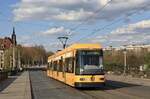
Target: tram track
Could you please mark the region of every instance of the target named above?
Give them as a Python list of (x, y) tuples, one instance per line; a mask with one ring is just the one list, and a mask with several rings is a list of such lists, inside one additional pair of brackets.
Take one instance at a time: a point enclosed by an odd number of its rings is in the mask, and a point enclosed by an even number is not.
[(144, 96), (138, 96), (140, 95), (130, 93), (125, 91), (120, 88), (121, 89), (114, 90), (112, 90), (121, 86), (111, 85), (112, 86), (108, 85), (110, 86), (102, 86), (102, 87), (98, 89), (86, 90), (78, 90), (81, 92), (85, 94), (87, 94), (93, 97), (93, 99), (120, 99), (121, 95), (122, 97), (122, 99), (128, 99), (126, 98), (131, 99), (146, 99), (142, 97)]
[(98, 97), (90, 93), (88, 92), (90, 91), (87, 91), (83, 89), (84, 90), (78, 89), (79, 92), (80, 90), (80, 92), (89, 96), (93, 98), (91, 99), (106, 99), (102, 97)]
[(34, 99), (33, 86), (32, 87), (31, 75), (29, 71), (29, 77), (30, 83), (31, 95), (31, 99)]
[[(53, 79), (47, 77), (45, 73), (41, 71), (42, 72), (38, 71), (39, 72), (31, 72), (30, 76), (32, 76), (31, 79), (33, 95), (34, 95), (32, 99), (60, 99), (64, 98), (71, 99), (107, 99), (143, 99), (150, 99), (150, 95), (148, 93), (150, 90), (150, 88), (144, 89), (146, 88), (138, 85), (133, 85), (125, 83), (119, 82), (108, 82), (107, 81), (106, 86), (101, 86), (100, 88), (90, 89), (79, 89), (73, 88), (67, 85)], [(132, 90), (137, 90), (140, 92), (141, 92), (141, 94), (132, 92)], [(137, 89), (142, 89), (140, 90)], [(145, 97), (144, 95), (145, 93)]]
[[(123, 94), (126, 94), (126, 95), (131, 96), (137, 99), (145, 99), (145, 98), (143, 98), (144, 97), (136, 93), (136, 94), (135, 93), (132, 93), (132, 91), (129, 91), (129, 90), (125, 90), (125, 88), (129, 88), (129, 87), (124, 87), (123, 85), (109, 84), (109, 85), (107, 85), (108, 90), (110, 88), (110, 89), (113, 89), (113, 88), (119, 88), (115, 90), (116, 92), (123, 93)], [(134, 86), (130, 86), (131, 87), (134, 88), (134, 87), (139, 87), (140, 85), (133, 85), (133, 84), (130, 84)], [(121, 88), (121, 87), (123, 87)], [(127, 86), (127, 85), (126, 85)], [(119, 87), (120, 87), (120, 88)], [(113, 90), (114, 91), (114, 90)]]

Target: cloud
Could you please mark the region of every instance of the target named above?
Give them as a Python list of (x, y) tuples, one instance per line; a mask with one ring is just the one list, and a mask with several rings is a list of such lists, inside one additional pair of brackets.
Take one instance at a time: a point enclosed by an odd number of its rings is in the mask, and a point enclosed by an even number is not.
[(27, 42), (29, 43), (25, 42), (21, 44), (23, 45), (21, 46), (31, 47), (36, 45), (31, 43)]
[[(128, 16), (132, 14), (135, 11), (148, 11), (150, 8), (149, 6), (150, 4), (149, 0), (112, 0), (112, 1), (104, 10), (99, 13), (95, 14), (94, 12), (98, 10), (104, 6), (109, 0), (59, 0), (59, 3), (58, 0), (21, 0), (20, 2), (15, 5), (13, 12), (15, 21), (34, 20), (54, 20), (73, 21), (77, 21), (84, 20), (89, 17), (95, 15), (95, 19), (102, 20), (111, 20), (119, 17), (124, 14), (124, 15)], [(144, 8), (143, 8), (144, 6), (148, 6)]]
[(63, 27), (53, 27), (55, 28), (51, 28), (45, 31), (39, 33), (42, 35), (47, 36), (57, 35), (62, 36), (69, 36), (74, 32), (69, 32), (72, 30), (66, 29)]
[(31, 36), (27, 35), (19, 35), (19, 37), (18, 37), (20, 41), (24, 41), (32, 39), (31, 38)]
[(65, 13), (67, 12), (62, 12), (58, 15), (57, 15), (53, 18), (57, 19), (62, 20), (75, 21), (84, 19), (84, 18), (93, 14), (92, 12), (87, 12), (82, 9), (78, 10), (80, 11), (72, 11)]
[(150, 20), (145, 20), (132, 24), (130, 24), (126, 26), (121, 27), (113, 31), (112, 32), (102, 36), (103, 35), (101, 35), (97, 37), (93, 40), (91, 41), (94, 42), (100, 42), (104, 44), (104, 45), (108, 45), (109, 47), (109, 45), (118, 46), (128, 44), (145, 44), (150, 43)]
[[(135, 35), (140, 34), (142, 34), (148, 32), (150, 32), (146, 30), (148, 29), (149, 31), (150, 28), (150, 20), (144, 20), (137, 23), (131, 24), (130, 24), (127, 26), (122, 27), (124, 28), (119, 28), (114, 31), (111, 32), (111, 34), (118, 35), (125, 35), (123, 34), (127, 35), (126, 34), (132, 35), (137, 34)], [(140, 31), (143, 30), (143, 32)], [(144, 31), (145, 29), (146, 31)]]

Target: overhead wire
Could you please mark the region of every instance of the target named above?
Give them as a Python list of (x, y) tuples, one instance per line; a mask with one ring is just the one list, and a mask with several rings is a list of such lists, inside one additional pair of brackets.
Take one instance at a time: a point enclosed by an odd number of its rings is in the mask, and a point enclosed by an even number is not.
[[(106, 6), (114, 0), (111, 0), (109, 1), (102, 7), (94, 12), (95, 14), (93, 15), (92, 13), (92, 15), (88, 17), (83, 21), (82, 22), (71, 29), (70, 28), (71, 31), (69, 32), (73, 32), (73, 31), (78, 29), (79, 27), (83, 25), (88, 21), (95, 17), (96, 14), (99, 13), (106, 7), (108, 7)], [(119, 22), (124, 19), (125, 18), (116, 20), (113, 22), (104, 26), (101, 28), (95, 30), (91, 33), (83, 37), (76, 41), (74, 42), (78, 42), (84, 39), (88, 39), (86, 37), (90, 36), (94, 34), (107, 28), (108, 27), (113, 25), (114, 24)], [(9, 23), (9, 21), (12, 22), (11, 20), (7, 20)], [(133, 13), (130, 15), (129, 16), (133, 15)], [(142, 8), (144, 8), (143, 6)], [(136, 11), (135, 13), (137, 13)], [(40, 23), (39, 25), (41, 25)], [(25, 23), (24, 22), (24, 24), (25, 24)], [(32, 24), (32, 23), (31, 22), (31, 24)], [(36, 24), (36, 23), (35, 22), (35, 24)]]
[(79, 24), (70, 29), (69, 32), (65, 32), (68, 33), (63, 36), (68, 37), (70, 37), (68, 39), (72, 37), (72, 33), (76, 31), (74, 30), (76, 30), (81, 26), (83, 25), (90, 20), (94, 18), (96, 14), (101, 12), (102, 11), (106, 8), (108, 4), (109, 4), (114, 0), (109, 0), (106, 4), (97, 10), (93, 12), (95, 14), (93, 14), (88, 17), (83, 21)]
[[(83, 21), (81, 23), (70, 29), (70, 31), (69, 32), (74, 32), (74, 30), (78, 29), (81, 26), (83, 25), (90, 20), (95, 17), (95, 14), (100, 13), (110, 3), (114, 0), (110, 0), (105, 5), (98, 9), (99, 9), (93, 12), (94, 14), (91, 15), (88, 17)], [(46, 24), (30, 23), (29, 24), (33, 24), (33, 25), (40, 25), (40, 26), (49, 26), (49, 24), (47, 25)], [(11, 22), (13, 25), (18, 22), (15, 22), (9, 19), (7, 20), (7, 19), (1, 21), (3, 21)], [(0, 13), (1, 16), (4, 16), (2, 13)], [(69, 36), (71, 36), (70, 33), (69, 33)], [(22, 24), (26, 24), (26, 23), (22, 23)], [(54, 27), (58, 27), (58, 26), (54, 26)], [(1, 19), (0, 19), (1, 20)]]
[(97, 10), (93, 12), (93, 14), (88, 17), (84, 20), (80, 22), (81, 23), (77, 25), (70, 29), (71, 30), (67, 33), (69, 37), (73, 36), (71, 34), (76, 31), (79, 27), (85, 24), (90, 20), (94, 18), (97, 13), (99, 13), (105, 9), (108, 5), (109, 4), (114, 0), (109, 0), (106, 4)]
[[(101, 28), (95, 30), (89, 34), (84, 36), (84, 37), (79, 38), (78, 40), (74, 41), (74, 43), (76, 43), (84, 39), (88, 39), (86, 38), (88, 37), (95, 34), (96, 33), (105, 29), (108, 28), (108, 27), (113, 25), (121, 21), (122, 20), (126, 19), (123, 17), (124, 18), (120, 18), (112, 22), (111, 23), (106, 25)], [(139, 10), (138, 10), (134, 12), (130, 15), (127, 16), (129, 17), (139, 12)], [(146, 6), (142, 6), (141, 9), (145, 9), (145, 8), (147, 5)]]
[(97, 10), (93, 12), (93, 14), (88, 17), (83, 21), (82, 22), (71, 29), (72, 31), (77, 29), (78, 27), (79, 29), (79, 26), (83, 25), (90, 20), (94, 18), (96, 14), (101, 12), (102, 11), (106, 8), (108, 4), (109, 4), (114, 0), (109, 0), (106, 4)]

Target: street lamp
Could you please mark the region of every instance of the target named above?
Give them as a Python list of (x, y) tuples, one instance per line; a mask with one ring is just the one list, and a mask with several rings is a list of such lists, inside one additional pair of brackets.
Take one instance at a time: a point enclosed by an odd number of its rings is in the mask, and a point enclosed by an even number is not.
[(12, 49), (13, 51), (13, 69), (14, 71), (16, 66), (16, 62), (15, 51), (15, 46), (14, 44)]
[(123, 51), (124, 55), (124, 68), (123, 75), (127, 74), (126, 73), (127, 61), (127, 51), (125, 47)]
[(12, 66), (12, 56), (10, 55), (9, 62), (10, 60), (9, 66), (10, 64), (11, 71), (13, 67)]

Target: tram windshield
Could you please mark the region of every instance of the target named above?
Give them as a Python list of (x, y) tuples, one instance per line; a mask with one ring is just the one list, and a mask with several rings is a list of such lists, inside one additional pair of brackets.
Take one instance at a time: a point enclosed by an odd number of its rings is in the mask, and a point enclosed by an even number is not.
[(80, 72), (88, 70), (96, 70), (103, 69), (103, 51), (101, 50), (86, 50), (82, 51), (84, 50), (80, 51), (82, 50), (78, 51), (77, 61), (78, 69), (80, 68)]

